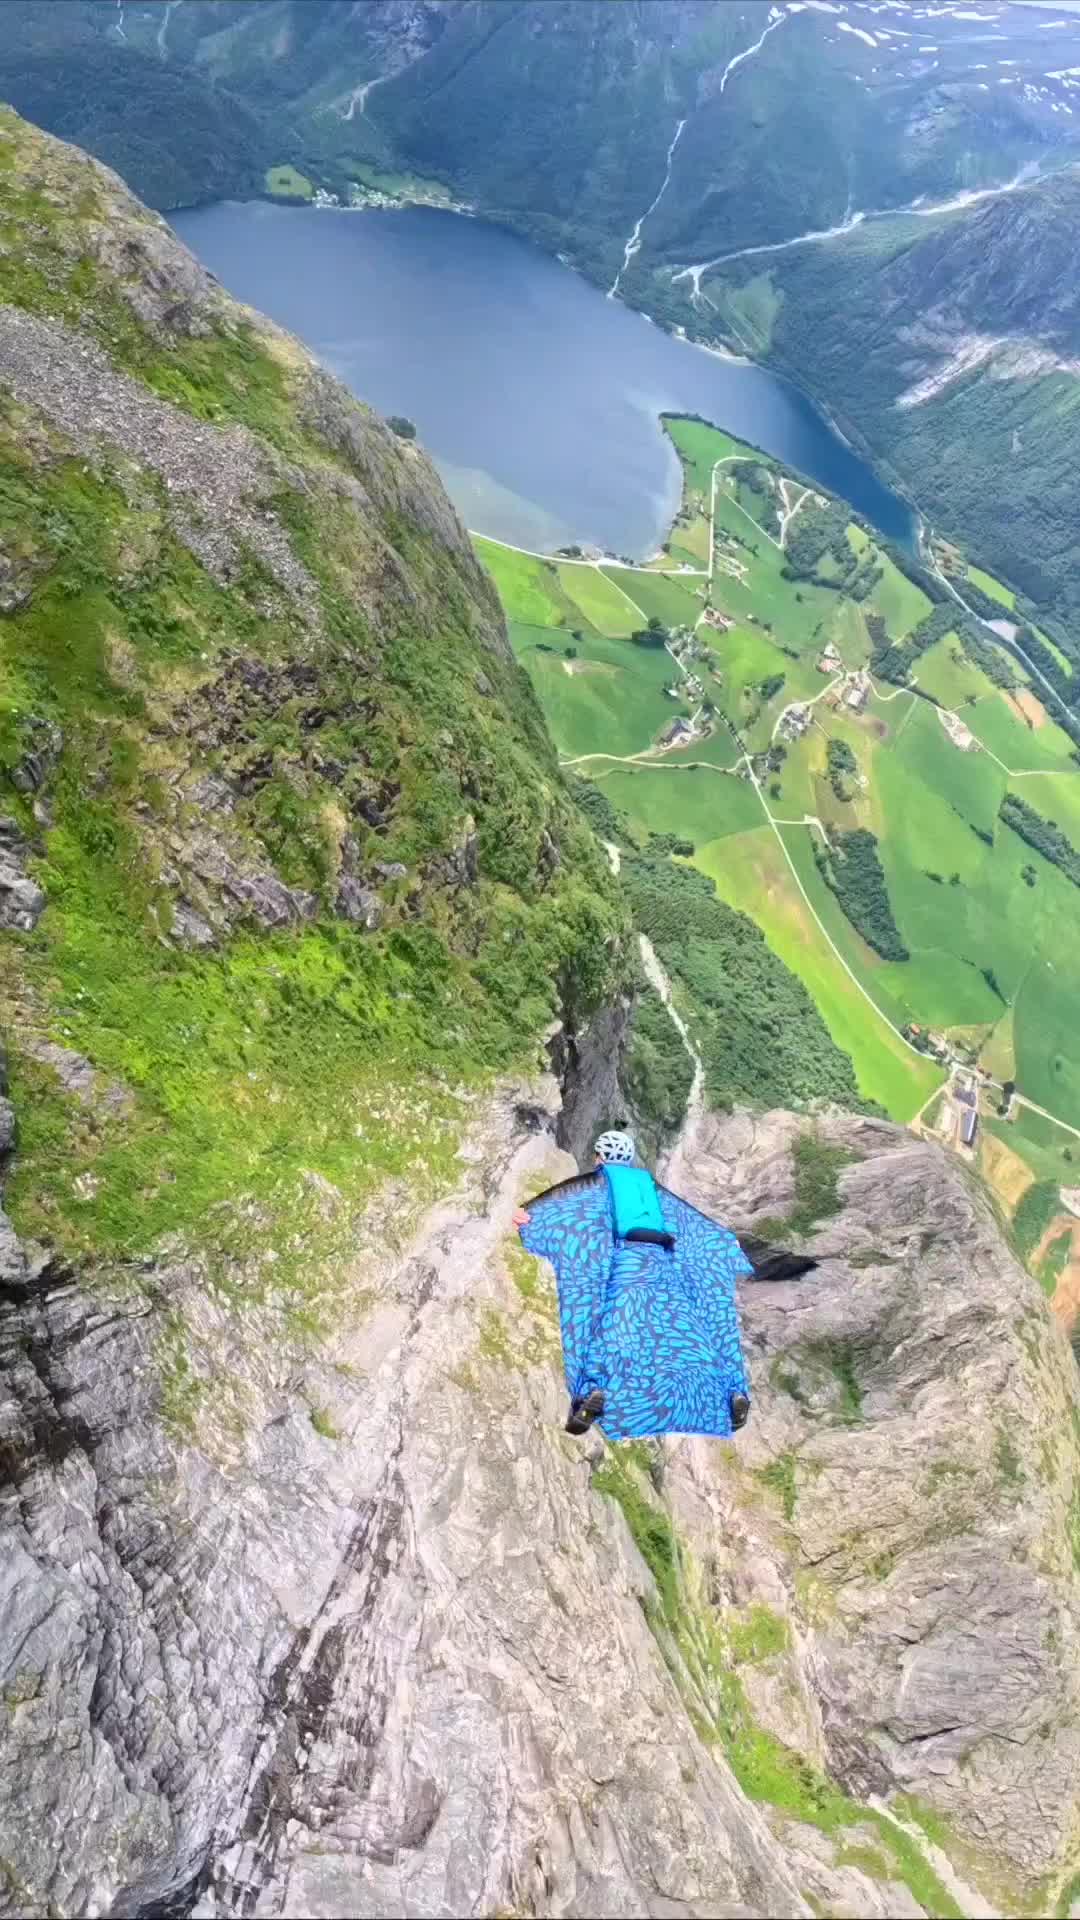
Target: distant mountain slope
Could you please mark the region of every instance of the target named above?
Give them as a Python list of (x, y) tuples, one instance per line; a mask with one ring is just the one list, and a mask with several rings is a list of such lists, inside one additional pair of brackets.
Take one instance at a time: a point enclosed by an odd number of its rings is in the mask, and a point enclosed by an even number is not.
[[(814, 389), (934, 516), (1012, 578), (1066, 646), (1080, 607), (1070, 442), (1075, 393), (1075, 190), (1070, 182), (968, 206), (937, 225), (926, 216), (971, 194), (1067, 167), (1080, 157), (1080, 14), (995, 0), (917, 8), (895, 0), (730, 0), (236, 0), (141, 0), (6, 0), (0, 97), (107, 158), (160, 207), (262, 189), (268, 167), (284, 161), (339, 192), (370, 165), (427, 174), (669, 324), (777, 360)], [(803, 236), (855, 227), (847, 243), (807, 249)]]
[(934, 521), (958, 534), (982, 562), (1007, 574), (1070, 652), (1080, 657), (1080, 524), (1076, 514), (1077, 410), (1080, 406), (1080, 287), (1074, 266), (1080, 221), (1080, 172), (1069, 171), (935, 221), (899, 220), (865, 225), (841, 240), (728, 263), (702, 280), (700, 300), (685, 310), (690, 324), (778, 358), (808, 382), (909, 489)]
[[(48, 124), (116, 141), (123, 127), (123, 93), (156, 93), (149, 62), (190, 87), (190, 124), (163, 115), (158, 124), (163, 205), (215, 193), (230, 165), (247, 191), (247, 172), (223, 135), (217, 146), (203, 119), (217, 88), (241, 100), (258, 125), (248, 172), (267, 143), (279, 160), (303, 156), (342, 182), (350, 165), (381, 153), (431, 173), (603, 276), (664, 181), (667, 151), (681, 119), (685, 124), (666, 190), (642, 232), (640, 261), (690, 259), (840, 221), (851, 207), (887, 206), (999, 180), (1080, 140), (1072, 109), (1073, 72), (1080, 61), (1080, 22), (1067, 16), (1050, 32), (1032, 10), (994, 0), (977, 9), (947, 4), (927, 20), (907, 7), (730, 0), (346, 0), (154, 0), (120, 8), (106, 0), (7, 0), (0, 90)], [(47, 98), (35, 68), (43, 56), (57, 65)]]

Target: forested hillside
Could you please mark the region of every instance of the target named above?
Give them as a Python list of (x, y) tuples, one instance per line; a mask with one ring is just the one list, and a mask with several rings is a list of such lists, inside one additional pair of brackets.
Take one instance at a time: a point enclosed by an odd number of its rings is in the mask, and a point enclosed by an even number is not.
[[(842, 238), (773, 255), (734, 260), (703, 279), (699, 298), (678, 308), (690, 324), (777, 358), (834, 407), (846, 428), (883, 460), (936, 524), (962, 538), (974, 558), (1006, 575), (1068, 653), (1080, 653), (1080, 526), (1075, 509), (1076, 409), (1080, 402), (1080, 292), (1075, 269), (1076, 234), (1080, 231), (1080, 173), (1069, 171), (935, 220), (908, 218), (867, 224)], [(685, 293), (665, 278), (666, 292)]]
[[(995, 1), (981, 19), (963, 7), (937, 9), (933, 34), (904, 25), (853, 26), (844, 3), (829, 10), (757, 0), (638, 0), (615, 6), (600, 0), (218, 0), (147, 0), (119, 9), (109, 0), (7, 0), (0, 90), (57, 131), (81, 130), (96, 144), (121, 139), (124, 106), (157, 98), (162, 71), (174, 77), (173, 108), (187, 101), (186, 123), (158, 120), (159, 196), (165, 205), (212, 196), (232, 169), (238, 190), (249, 189), (245, 165), (205, 118), (216, 89), (241, 101), (252, 116), (249, 166), (257, 165), (267, 142), (278, 160), (303, 157), (339, 183), (353, 164), (381, 154), (430, 174), (574, 258), (601, 280), (665, 178), (666, 154), (681, 119), (685, 123), (666, 190), (641, 237), (640, 263), (701, 261), (727, 249), (771, 242), (840, 221), (855, 208), (896, 206), (1010, 178), (1024, 164), (1052, 160), (1080, 138), (1065, 110), (1080, 31), (1067, 23), (1050, 48), (1028, 13)], [(1009, 85), (988, 86), (987, 21), (1007, 27)], [(54, 67), (47, 89), (37, 68), (42, 57)]]

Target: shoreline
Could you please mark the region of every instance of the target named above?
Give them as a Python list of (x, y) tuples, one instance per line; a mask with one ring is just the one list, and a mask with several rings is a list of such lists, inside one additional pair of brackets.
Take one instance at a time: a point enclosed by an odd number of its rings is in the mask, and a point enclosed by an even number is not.
[[(765, 375), (783, 383), (817, 414), (823, 428), (853, 459), (863, 463), (874, 482), (903, 506), (911, 522), (907, 538), (890, 535), (834, 486), (811, 478), (783, 458), (754, 443), (743, 434), (735, 435), (766, 459), (773, 460), (799, 480), (842, 498), (856, 517), (865, 519), (878, 535), (909, 551), (914, 559), (924, 559), (930, 530), (922, 509), (890, 466), (846, 430), (828, 402), (783, 362), (744, 353), (693, 336), (682, 323), (674, 323), (620, 299), (620, 304), (666, 335), (731, 368), (758, 369)], [(174, 214), (203, 210), (218, 205), (265, 205), (306, 208), (316, 211), (349, 213), (405, 211), (413, 207), (487, 223), (536, 248), (537, 253), (563, 267), (594, 288), (603, 298), (603, 289), (586, 269), (562, 253), (551, 251), (504, 216), (466, 203), (443, 203), (403, 196), (349, 205), (316, 198), (327, 189), (316, 189), (311, 199), (303, 200), (262, 191), (249, 196), (201, 201), (169, 211)], [(721, 431), (731, 432), (723, 423), (678, 407), (664, 410), (658, 416), (662, 430), (665, 410), (673, 417), (696, 417)], [(496, 533), (483, 536), (498, 540)]]

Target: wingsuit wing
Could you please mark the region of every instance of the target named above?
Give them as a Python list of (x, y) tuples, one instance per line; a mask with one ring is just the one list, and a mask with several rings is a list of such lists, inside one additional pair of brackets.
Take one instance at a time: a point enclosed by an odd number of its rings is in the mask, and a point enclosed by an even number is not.
[(739, 1391), (751, 1396), (742, 1350), (735, 1296), (736, 1282), (753, 1274), (754, 1269), (734, 1234), (664, 1187), (659, 1187), (665, 1220), (676, 1237), (676, 1254), (684, 1290), (710, 1332), (717, 1370), (725, 1376), (724, 1396)]
[(769, 1243), (750, 1233), (744, 1232), (737, 1236), (740, 1247), (751, 1264), (752, 1271), (749, 1277), (759, 1282), (775, 1282), (799, 1279), (816, 1270), (820, 1263), (813, 1257), (775, 1248)]
[(586, 1373), (593, 1333), (603, 1310), (614, 1246), (607, 1190), (601, 1174), (591, 1173), (570, 1178), (528, 1202), (529, 1225), (521, 1229), (521, 1242), (529, 1252), (549, 1260), (556, 1272), (564, 1365), (568, 1391), (572, 1397), (587, 1390)]

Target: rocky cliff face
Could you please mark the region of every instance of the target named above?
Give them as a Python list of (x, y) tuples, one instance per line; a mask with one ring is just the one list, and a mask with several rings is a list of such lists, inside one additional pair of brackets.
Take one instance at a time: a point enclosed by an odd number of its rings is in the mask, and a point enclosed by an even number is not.
[[(211, 1296), (185, 1262), (156, 1269), (151, 1291), (88, 1289), (38, 1255), (4, 1243), (5, 1553), (0, 1574), (4, 1717), (0, 1910), (13, 1913), (355, 1913), (894, 1914), (1046, 1911), (1071, 1866), (1077, 1790), (1076, 1392), (1067, 1348), (964, 1175), (937, 1151), (877, 1122), (830, 1122), (814, 1134), (786, 1115), (707, 1122), (682, 1168), (687, 1192), (743, 1224), (803, 1206), (810, 1157), (838, 1178), (837, 1210), (809, 1236), (823, 1264), (801, 1284), (748, 1290), (743, 1306), (756, 1392), (753, 1424), (736, 1446), (689, 1440), (615, 1449), (566, 1439), (551, 1291), (508, 1230), (513, 1200), (572, 1167), (556, 1146), (557, 1089), (540, 1081), (504, 1087), (461, 1143), (456, 1189), (396, 1243), (393, 1210), (375, 1210), (347, 1268), (337, 1327), (318, 1341), (298, 1337), (273, 1300), (256, 1309)], [(202, 1395), (193, 1431), (171, 1418), (166, 1361), (178, 1314), (190, 1332), (185, 1386)]]

